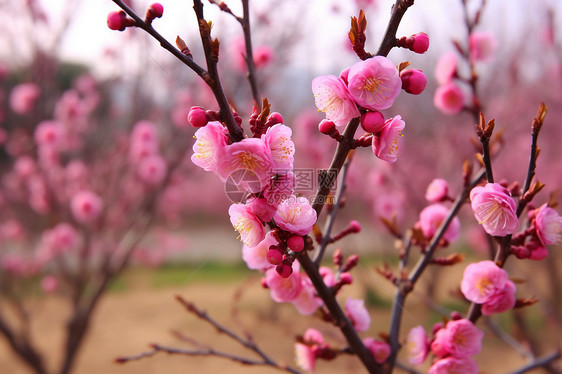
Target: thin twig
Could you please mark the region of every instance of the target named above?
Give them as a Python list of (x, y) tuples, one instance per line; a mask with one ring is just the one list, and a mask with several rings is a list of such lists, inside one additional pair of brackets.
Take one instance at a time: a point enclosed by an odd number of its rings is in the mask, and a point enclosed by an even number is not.
[(539, 367), (545, 367), (549, 366), (552, 362), (561, 358), (561, 352), (562, 351), (558, 350), (554, 352), (537, 359), (531, 363), (507, 374), (522, 374)]

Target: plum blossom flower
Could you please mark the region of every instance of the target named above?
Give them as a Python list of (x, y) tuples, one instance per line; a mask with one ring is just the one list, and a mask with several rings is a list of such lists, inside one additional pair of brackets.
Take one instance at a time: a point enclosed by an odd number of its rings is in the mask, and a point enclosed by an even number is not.
[(66, 253), (68, 253), (78, 249), (81, 244), (81, 237), (79, 232), (71, 225), (67, 223), (60, 223), (53, 227), (53, 228), (43, 231), (36, 255), (37, 259), (42, 263), (47, 262)]
[(485, 303), (493, 296), (504, 289), (508, 280), (508, 276), (506, 271), (496, 265), (493, 261), (486, 260), (479, 262), (470, 264), (465, 269), (461, 283), (461, 291), (467, 300), (480, 304)]
[(58, 149), (63, 141), (64, 131), (61, 125), (55, 121), (47, 120), (39, 123), (36, 128), (34, 133), (34, 137), (35, 143), (39, 146), (50, 147), (54, 149)]
[(167, 166), (166, 162), (162, 156), (156, 154), (143, 158), (139, 163), (137, 169), (137, 173), (141, 180), (147, 184), (151, 186), (155, 186), (160, 184), (164, 179), (166, 175), (167, 170)]
[(436, 178), (429, 184), (426, 190), (425, 197), (428, 201), (436, 203), (446, 200), (448, 196), (448, 184), (446, 180), (438, 178)]
[(438, 87), (435, 92), (433, 101), (435, 106), (443, 113), (449, 115), (453, 115), (459, 113), (463, 109), (464, 105), (464, 95), (461, 89), (453, 82), (448, 82)]
[(287, 277), (283, 277), (277, 272), (275, 268), (268, 269), (265, 274), (265, 281), (270, 291), (271, 298), (277, 302), (292, 302), (298, 297), (302, 290), (303, 285), (302, 284), (301, 277), (298, 270), (298, 263), (293, 263), (293, 272), (291, 276)]
[(478, 366), (474, 359), (466, 357), (462, 358), (454, 357), (450, 356), (450, 357), (443, 358), (438, 360), (433, 363), (428, 372), (428, 374), (453, 374), (451, 373), (460, 374), (478, 374)]
[(436, 65), (435, 72), (435, 76), (437, 81), (440, 85), (444, 85), (450, 82), (456, 74), (457, 70), (458, 62), (457, 56), (455, 52), (449, 52), (442, 55), (439, 59)]
[[(449, 213), (449, 209), (441, 204), (433, 204), (423, 209), (420, 213), (420, 227), (425, 237), (429, 239), (433, 237), (438, 229)], [(442, 237), (450, 243), (451, 243), (457, 240), (460, 235), (460, 220), (455, 216)]]
[(297, 364), (301, 369), (313, 372), (315, 368), (316, 356), (316, 352), (318, 352), (320, 347), (329, 347), (324, 341), (323, 336), (320, 331), (312, 328), (308, 328), (303, 336), (302, 342), (296, 343), (295, 348), (295, 360)]
[(103, 207), (103, 203), (102, 199), (98, 195), (91, 191), (87, 190), (84, 190), (77, 193), (72, 197), (71, 202), (71, 211), (74, 217), (78, 222), (83, 223), (90, 223), (97, 219), (100, 215), (102, 211)]
[(488, 61), (492, 58), (497, 47), (497, 41), (495, 37), (492, 33), (483, 31), (484, 32), (473, 32), (469, 37), (469, 42), (470, 56), (471, 60), (476, 61), (481, 61), (483, 62)]
[(253, 193), (261, 192), (268, 183), (274, 169), (270, 151), (266, 146), (263, 140), (258, 138), (246, 138), (241, 141), (226, 146), (220, 149), (216, 165), (218, 174), (223, 182), (230, 176), (237, 172), (246, 173), (247, 177), (243, 179), (245, 189)]
[(428, 342), (427, 335), (424, 328), (422, 326), (418, 326), (411, 329), (408, 335), (406, 346), (406, 348), (408, 355), (408, 359), (411, 364), (422, 364), (425, 360), (428, 354)]
[(274, 218), (275, 223), (282, 229), (297, 235), (305, 235), (309, 233), (317, 219), (316, 211), (312, 207), (307, 199), (303, 197), (297, 197), (293, 195), (292, 196), (280, 203)]
[(269, 46), (264, 45), (258, 46), (254, 49), (253, 54), (253, 59), (255, 67), (259, 69), (268, 65), (273, 61), (274, 57), (274, 52)]
[(261, 136), (270, 152), (273, 162), (275, 168), (279, 170), (292, 170), (294, 161), (295, 145), (291, 139), (292, 131), (288, 126), (281, 124), (277, 124), (269, 128), (268, 127), (266, 134)]
[(263, 224), (256, 215), (252, 213), (250, 206), (243, 204), (232, 204), (229, 209), (230, 220), (235, 229), (240, 235), (241, 240), (246, 246), (253, 247), (259, 244), (265, 237), (265, 232)]
[(518, 227), (518, 219), (516, 213), (516, 205), (508, 190), (502, 186), (496, 183), (488, 183), (484, 186), (478, 186), (472, 189), (470, 194), (471, 206), (478, 221), (487, 233), (493, 236), (504, 236), (515, 233)]
[(314, 313), (323, 303), (321, 299), (317, 295), (317, 293), (310, 279), (305, 276), (301, 276), (302, 287), (301, 291), (297, 297), (291, 301), (301, 315), (310, 315)]
[(226, 146), (227, 140), (224, 127), (218, 122), (214, 121), (208, 123), (206, 126), (201, 128), (196, 131), (194, 137), (197, 139), (193, 146), (193, 150), (194, 154), (191, 157), (191, 162), (207, 171), (216, 171), (217, 160), (217, 156), (220, 150)]
[(256, 245), (252, 247), (244, 244), (242, 250), (242, 258), (245, 262), (249, 269), (260, 270), (265, 270), (269, 269), (274, 266), (267, 261), (266, 256), (270, 246), (279, 244), (278, 242), (269, 231), (263, 240)]
[(386, 109), (390, 107), (400, 92), (402, 84), (398, 71), (392, 62), (388, 58), (381, 56), (376, 56), (359, 62), (352, 66), (348, 75), (348, 89), (351, 96), (356, 103), (367, 109), (376, 110)]
[(544, 204), (532, 212), (534, 216), (533, 224), (536, 230), (537, 235), (541, 242), (545, 246), (555, 244), (561, 241), (562, 237), (562, 217), (553, 209)]
[(30, 112), (34, 107), (41, 93), (40, 89), (38, 85), (34, 83), (23, 83), (14, 87), (10, 93), (10, 106), (13, 111), (18, 114), (26, 114)]
[(312, 89), (315, 99), (315, 104), (319, 110), (326, 113), (326, 118), (332, 121), (339, 126), (345, 126), (352, 119), (360, 115), (359, 111), (354, 101), (351, 97), (345, 84), (342, 79), (332, 75), (316, 77), (312, 82)]
[(502, 313), (514, 307), (516, 302), (515, 294), (516, 290), (515, 284), (512, 281), (508, 280), (505, 285), (503, 289), (496, 293), (490, 296), (486, 302), (482, 304), (481, 311), (483, 315), (487, 316), (499, 313)]
[(368, 330), (371, 322), (370, 316), (364, 304), (364, 300), (360, 299), (347, 298), (345, 305), (346, 314), (352, 323), (356, 331), (364, 331)]
[(432, 351), (439, 357), (443, 357), (449, 355), (459, 358), (468, 357), (478, 354), (481, 349), (481, 344), (484, 333), (480, 330), (470, 321), (466, 319), (455, 320), (449, 321), (445, 327), (437, 331), (435, 338), (431, 346)]
[(371, 337), (363, 339), (363, 342), (366, 347), (372, 354), (374, 359), (377, 364), (383, 364), (387, 359), (390, 355), (390, 348), (389, 344), (383, 341), (375, 339)]
[(381, 131), (373, 136), (372, 149), (375, 155), (382, 160), (392, 163), (396, 162), (398, 158), (399, 145), (402, 137), (401, 131), (405, 128), (405, 122), (402, 120), (400, 115), (386, 121), (385, 125)]

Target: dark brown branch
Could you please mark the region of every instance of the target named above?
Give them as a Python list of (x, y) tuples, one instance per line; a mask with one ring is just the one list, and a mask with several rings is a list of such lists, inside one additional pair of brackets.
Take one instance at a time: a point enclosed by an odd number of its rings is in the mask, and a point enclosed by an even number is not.
[(30, 341), (19, 336), (14, 333), (7, 324), (0, 314), (0, 332), (6, 339), (13, 351), (38, 374), (45, 374), (46, 372), (42, 358)]
[(397, 40), (396, 35), (398, 27), (401, 21), (403, 16), (409, 7), (414, 4), (414, 0), (397, 0), (393, 6), (390, 20), (388, 25), (382, 42), (376, 55), (387, 56), (391, 49), (397, 46)]
[(527, 372), (536, 368), (545, 367), (549, 366), (552, 362), (561, 358), (561, 352), (562, 351), (558, 350), (550, 354), (537, 359), (530, 364), (526, 365), (521, 368), (511, 372), (508, 374), (522, 374)]

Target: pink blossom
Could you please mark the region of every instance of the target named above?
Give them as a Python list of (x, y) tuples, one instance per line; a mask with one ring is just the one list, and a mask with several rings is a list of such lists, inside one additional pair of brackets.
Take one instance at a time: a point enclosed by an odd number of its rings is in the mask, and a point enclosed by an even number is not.
[(97, 219), (100, 215), (102, 211), (103, 207), (103, 202), (101, 198), (93, 192), (88, 190), (84, 190), (77, 193), (72, 197), (71, 202), (71, 210), (74, 217), (78, 222), (83, 223), (90, 223)]
[(471, 321), (464, 319), (455, 320), (449, 321), (445, 327), (437, 331), (435, 338), (431, 346), (432, 351), (439, 357), (443, 357), (449, 355), (460, 358), (473, 356), (479, 353), (481, 349), (481, 344), (484, 333), (475, 326)]
[(357, 63), (351, 67), (348, 77), (348, 87), (350, 95), (356, 103), (367, 109), (376, 110), (386, 109), (390, 107), (400, 92), (402, 84), (398, 71), (392, 62), (388, 58), (381, 56), (376, 56)]
[(278, 241), (274, 238), (270, 231), (265, 236), (263, 240), (256, 245), (252, 247), (248, 246), (244, 244), (242, 248), (242, 258), (245, 262), (248, 268), (256, 270), (266, 270), (272, 268), (272, 266), (267, 260), (266, 256), (269, 250), (269, 247), (273, 245), (277, 245)]
[(518, 227), (518, 219), (516, 213), (516, 205), (508, 190), (502, 186), (496, 183), (489, 183), (484, 186), (480, 186), (473, 188), (470, 194), (471, 204), (475, 217), (487, 233), (493, 236), (504, 236), (515, 233)]
[(425, 197), (428, 201), (436, 203), (446, 200), (448, 196), (448, 184), (446, 180), (438, 178), (436, 178), (429, 184), (426, 190)]
[(158, 138), (157, 127), (153, 122), (145, 120), (141, 120), (136, 123), (133, 127), (131, 133), (131, 140), (140, 142), (145, 143), (158, 143)]
[(454, 357), (447, 357), (438, 360), (433, 363), (428, 372), (428, 374), (478, 374), (478, 366), (476, 362), (471, 358), (466, 357), (462, 358)]
[(449, 82), (439, 86), (435, 92), (433, 101), (436, 108), (440, 110), (443, 114), (453, 115), (459, 113), (463, 109), (464, 105), (464, 95), (461, 89), (453, 82)]
[(299, 343), (295, 343), (295, 362), (301, 369), (313, 372), (315, 371), (316, 356), (312, 347), (305, 344)]
[(316, 77), (312, 82), (312, 90), (314, 95), (317, 108), (321, 111), (326, 113), (326, 118), (332, 121), (339, 126), (345, 126), (352, 119), (359, 116), (360, 114), (355, 103), (351, 97), (343, 80), (333, 75)]
[(391, 351), (388, 343), (370, 337), (363, 339), (363, 342), (366, 347), (372, 354), (374, 359), (377, 364), (383, 364), (387, 359), (390, 355)]
[(537, 247), (539, 248), (535, 248), (530, 252), (529, 257), (529, 259), (539, 261), (537, 260), (541, 260), (547, 257), (548, 255), (548, 250), (544, 247)]
[(291, 301), (301, 315), (310, 315), (314, 313), (322, 304), (322, 300), (318, 297), (315, 289), (310, 279), (305, 276), (301, 276), (302, 288), (301, 292), (299, 294), (295, 299)]
[(273, 61), (274, 55), (274, 51), (268, 46), (264, 45), (262, 46), (257, 46), (253, 51), (253, 59), (255, 67), (259, 69), (267, 66)]
[(29, 156), (21, 156), (16, 159), (14, 166), (14, 170), (18, 176), (25, 179), (29, 177), (34, 174), (37, 170), (37, 166), (34, 159)]
[(418, 326), (411, 329), (408, 335), (406, 346), (408, 356), (409, 363), (418, 365), (424, 362), (428, 354), (428, 341), (426, 332), (422, 326)]
[(374, 135), (372, 143), (372, 149), (375, 155), (382, 160), (392, 163), (396, 162), (398, 158), (399, 144), (401, 143), (402, 131), (405, 127), (405, 122), (402, 120), (400, 115), (386, 121), (384, 128), (378, 133)]
[(289, 198), (293, 195), (293, 190), (296, 183), (296, 178), (295, 174), (291, 171), (288, 171), (278, 174), (271, 178), (263, 192), (263, 194), (266, 199), (268, 204), (276, 206), (283, 201)]
[(34, 133), (34, 137), (35, 143), (39, 146), (44, 146), (53, 148), (58, 149), (63, 141), (64, 131), (62, 127), (58, 122), (54, 121), (47, 120), (39, 123), (36, 128)]
[(292, 134), (291, 128), (282, 124), (277, 124), (269, 128), (268, 127), (266, 134), (262, 135), (265, 144), (270, 151), (275, 169), (280, 170), (292, 170), (294, 160), (295, 146), (291, 138)]
[(43, 263), (47, 262), (66, 253), (78, 250), (82, 240), (80, 233), (71, 225), (67, 223), (60, 223), (53, 227), (53, 228), (43, 231), (36, 255), (39, 261)]
[(298, 297), (302, 290), (302, 284), (301, 277), (298, 270), (298, 263), (293, 263), (294, 271), (290, 277), (283, 277), (279, 275), (275, 268), (268, 269), (265, 274), (265, 281), (270, 291), (271, 298), (277, 302), (291, 302)]
[(356, 331), (364, 331), (368, 330), (370, 326), (371, 320), (370, 316), (364, 304), (364, 300), (360, 299), (352, 299), (348, 297), (346, 301), (345, 306), (346, 314), (352, 323)]
[(230, 220), (235, 229), (240, 235), (241, 240), (246, 246), (253, 247), (259, 244), (265, 237), (265, 232), (263, 224), (256, 215), (252, 213), (251, 209), (248, 205), (242, 204), (232, 204), (229, 209)]
[(261, 221), (266, 222), (270, 222), (273, 218), (277, 210), (275, 206), (271, 205), (263, 198), (253, 198), (247, 202), (247, 203), (252, 213), (258, 217)]
[(461, 284), (461, 291), (465, 297), (467, 299), (472, 302), (481, 304), (487, 302), (491, 297), (504, 289), (508, 280), (508, 276), (506, 271), (499, 267), (493, 262), (493, 261), (488, 260), (475, 263), (473, 263), (467, 266), (464, 272)]
[(194, 154), (191, 157), (191, 162), (207, 171), (216, 171), (217, 165), (218, 155), (227, 144), (227, 138), (225, 134), (225, 128), (218, 122), (209, 122), (206, 126), (201, 128), (196, 131), (194, 136), (196, 139), (193, 149)]
[(57, 290), (58, 286), (59, 285), (58, 280), (55, 276), (51, 275), (47, 275), (42, 279), (40, 284), (41, 288), (44, 292), (51, 293)]
[(439, 59), (436, 65), (435, 72), (436, 80), (440, 85), (444, 85), (450, 82), (456, 76), (457, 72), (458, 60), (456, 52), (449, 52), (442, 55)]
[(312, 207), (307, 199), (303, 197), (297, 197), (293, 195), (279, 204), (277, 211), (274, 217), (275, 223), (282, 229), (297, 235), (305, 235), (309, 233), (317, 219), (316, 211)]
[(258, 138), (246, 138), (241, 141), (226, 146), (220, 149), (217, 161), (217, 172), (222, 181), (226, 181), (229, 176), (237, 175), (233, 173), (244, 173), (245, 177), (242, 180), (244, 189), (254, 193), (262, 191), (269, 182), (274, 169), (270, 151), (266, 146), (263, 140)]
[(533, 211), (534, 219), (534, 225), (537, 235), (544, 246), (548, 245), (557, 244), (562, 238), (562, 217), (553, 209), (544, 204)]
[(34, 83), (23, 83), (14, 87), (10, 93), (10, 106), (13, 111), (18, 114), (26, 114), (30, 113), (33, 109), (41, 93), (40, 89), (38, 85)]
[[(442, 223), (449, 214), (449, 209), (443, 205), (439, 204), (433, 204), (423, 209), (420, 213), (420, 227), (425, 237), (429, 239), (433, 237)], [(452, 243), (458, 239), (460, 235), (460, 221), (458, 217), (454, 217), (444, 234), (442, 238), (446, 240), (450, 243)]]
[(147, 184), (151, 186), (155, 186), (159, 185), (163, 181), (166, 176), (167, 170), (167, 166), (166, 162), (162, 156), (156, 154), (156, 155), (147, 156), (140, 161), (137, 168), (137, 173), (141, 180)]
[(483, 62), (488, 61), (492, 58), (494, 54), (498, 44), (496, 38), (492, 33), (488, 32), (473, 32), (469, 37), (470, 58), (474, 61), (481, 61)]
[(319, 269), (319, 272), (322, 277), (323, 281), (327, 287), (331, 287), (335, 286), (336, 282), (335, 276), (333, 272), (330, 268), (325, 266), (321, 266)]
[(482, 314), (486, 316), (499, 313), (502, 313), (514, 307), (516, 302), (515, 295), (516, 288), (513, 282), (508, 280), (505, 284), (504, 288), (498, 292), (491, 295), (482, 305), (481, 310)]

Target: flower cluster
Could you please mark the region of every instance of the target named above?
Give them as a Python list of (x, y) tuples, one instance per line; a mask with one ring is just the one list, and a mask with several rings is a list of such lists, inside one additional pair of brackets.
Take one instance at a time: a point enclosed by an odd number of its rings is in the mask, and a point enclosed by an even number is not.
[(506, 271), (498, 267), (493, 261), (488, 260), (468, 265), (464, 272), (461, 284), (461, 291), (467, 300), (481, 305), (481, 310), (483, 315), (490, 315), (504, 312), (512, 308), (516, 303), (515, 294), (516, 288), (514, 283), (508, 279), (508, 275)]
[(338, 140), (340, 135), (335, 126), (346, 126), (353, 118), (360, 117), (362, 128), (369, 134), (362, 139), (366, 145), (370, 142), (374, 153), (378, 158), (391, 163), (397, 161), (401, 133), (406, 125), (399, 115), (385, 121), (384, 117), (379, 111), (391, 107), (400, 92), (401, 88), (412, 94), (419, 94), (424, 90), (426, 83), (426, 77), (420, 70), (414, 69), (400, 72), (388, 58), (381, 56), (376, 56), (360, 62), (342, 71), (339, 77), (331, 75), (317, 77), (311, 82), (317, 108), (326, 114), (326, 119), (336, 125), (331, 127), (325, 124), (320, 125), (320, 131)]
[[(191, 123), (200, 127), (195, 134), (196, 140), (191, 158), (192, 162), (207, 171), (214, 172), (227, 186), (227, 193), (231, 192), (229, 196), (236, 198), (232, 193), (232, 187), (240, 194), (239, 202), (230, 206), (229, 213), (231, 222), (244, 244), (244, 257), (249, 267), (266, 270), (273, 265), (280, 276), (287, 278), (294, 272), (292, 267), (296, 254), (304, 249), (304, 236), (309, 233), (317, 219), (316, 213), (307, 199), (293, 195), (294, 178), (293, 167), (295, 147), (291, 138), (292, 130), (282, 123), (282, 117), (277, 113), (271, 113), (259, 124), (259, 117), (255, 116), (249, 120), (254, 137), (245, 138), (238, 142), (231, 142), (223, 125), (217, 121), (206, 121), (212, 116), (199, 107), (193, 107), (188, 117)], [(274, 230), (266, 232), (266, 223)]]
[(434, 337), (430, 341), (422, 326), (417, 326), (410, 330), (407, 340), (407, 350), (410, 364), (422, 364), (425, 360), (430, 351), (435, 355), (436, 359), (433, 363), (428, 372), (430, 374), (442, 374), (451, 373), (478, 374), (478, 367), (475, 361), (470, 357), (479, 353), (481, 349), (481, 343), (484, 334), (471, 321), (464, 319), (455, 319), (447, 322), (445, 326), (438, 322), (434, 328)]

